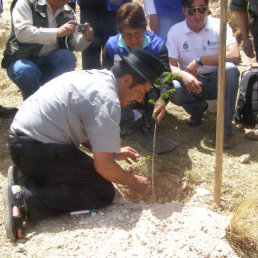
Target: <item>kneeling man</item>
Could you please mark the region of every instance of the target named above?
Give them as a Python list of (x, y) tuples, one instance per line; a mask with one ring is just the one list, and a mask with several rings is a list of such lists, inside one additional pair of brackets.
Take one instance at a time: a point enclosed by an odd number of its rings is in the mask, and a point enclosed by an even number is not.
[[(26, 216), (33, 222), (61, 212), (89, 209), (99, 209), (108, 205), (114, 200), (115, 190), (112, 182), (127, 185), (142, 197), (146, 194), (148, 189), (148, 179), (144, 177), (130, 174), (122, 169), (114, 160), (138, 161), (140, 155), (132, 148), (128, 147), (120, 148), (120, 126), (121, 106), (126, 106), (133, 102), (141, 102), (145, 94), (164, 70), (162, 63), (155, 57), (140, 49), (135, 49), (112, 67), (111, 71), (105, 70), (99, 70), (77, 71), (66, 73), (54, 79), (46, 84), (25, 101), (16, 115), (10, 129), (9, 144), (10, 153), (15, 166), (8, 170), (8, 186), (4, 188), (5, 222), (7, 236), (13, 240), (22, 237), (21, 226)], [(86, 146), (93, 151), (93, 159), (78, 148), (80, 144)]]

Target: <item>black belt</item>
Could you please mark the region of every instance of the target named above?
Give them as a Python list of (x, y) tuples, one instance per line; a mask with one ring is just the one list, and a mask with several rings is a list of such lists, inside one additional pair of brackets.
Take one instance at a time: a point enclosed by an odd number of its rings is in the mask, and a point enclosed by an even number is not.
[(15, 140), (15, 139), (19, 140), (32, 141), (38, 141), (24, 134), (20, 133), (15, 133), (17, 134), (9, 134), (9, 139), (11, 140)]

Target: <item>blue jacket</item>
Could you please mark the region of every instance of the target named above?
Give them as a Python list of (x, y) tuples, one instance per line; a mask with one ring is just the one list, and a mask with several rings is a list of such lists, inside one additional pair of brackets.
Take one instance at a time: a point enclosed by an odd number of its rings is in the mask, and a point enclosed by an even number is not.
[[(102, 68), (110, 69), (114, 64), (115, 60), (117, 61), (121, 59), (118, 55), (118, 50), (122, 56), (128, 56), (130, 51), (126, 45), (120, 33), (116, 35), (111, 37), (110, 37), (105, 46), (102, 52)], [(166, 45), (162, 39), (159, 36), (147, 30), (146, 31), (143, 42), (142, 47), (145, 51), (157, 57), (163, 64), (167, 71), (170, 71), (168, 57), (168, 51)], [(163, 85), (162, 89), (153, 88), (158, 92), (158, 95), (163, 94), (169, 90), (174, 85)], [(164, 101), (168, 102), (168, 98)]]
[[(116, 35), (109, 38), (103, 50), (102, 57), (102, 67), (105, 68), (110, 69), (114, 64), (115, 55), (116, 55), (118, 51), (124, 56), (128, 56), (128, 55), (130, 51), (127, 47), (123, 39), (121, 34), (120, 33)], [(169, 70), (168, 57), (168, 52), (166, 46), (164, 42), (160, 37), (153, 33), (147, 30), (146, 31), (143, 42), (142, 48), (147, 52), (157, 57), (158, 57), (165, 67)]]
[(154, 1), (156, 10), (158, 15), (163, 16), (171, 16), (176, 17), (174, 16), (184, 17), (184, 15), (182, 11), (182, 7), (181, 2), (180, 0), (156, 0)]

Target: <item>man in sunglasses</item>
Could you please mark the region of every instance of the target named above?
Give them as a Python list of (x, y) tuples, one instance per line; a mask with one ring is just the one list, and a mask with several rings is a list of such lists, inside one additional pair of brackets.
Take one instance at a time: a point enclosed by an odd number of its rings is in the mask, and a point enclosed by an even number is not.
[[(258, 63), (258, 1), (256, 0), (231, 0), (230, 3), (230, 9), (234, 12), (241, 34), (243, 41), (243, 49), (246, 55), (250, 58), (251, 58), (255, 57), (254, 51), (255, 49), (256, 55), (256, 60)], [(247, 9), (248, 1), (249, 3), (249, 12), (250, 16), (252, 19), (252, 24), (250, 29), (253, 36), (254, 42), (254, 49), (251, 41), (249, 38), (249, 31), (248, 18), (249, 20)]]
[[(171, 98), (172, 102), (183, 107), (191, 116), (187, 123), (191, 126), (196, 126), (202, 123), (202, 116), (208, 107), (206, 100), (212, 100), (217, 98), (217, 80), (219, 45), (220, 23), (219, 19), (209, 16), (208, 0), (181, 0), (183, 12), (186, 20), (171, 27), (168, 33), (167, 46), (169, 54), (169, 62), (173, 74), (180, 74), (174, 82), (176, 91)], [(224, 148), (230, 148), (232, 131), (232, 121), (238, 88), (239, 71), (236, 66), (240, 60), (240, 55), (237, 42), (233, 35), (231, 28), (227, 24), (226, 51), (226, 86), (225, 109), (224, 138)]]

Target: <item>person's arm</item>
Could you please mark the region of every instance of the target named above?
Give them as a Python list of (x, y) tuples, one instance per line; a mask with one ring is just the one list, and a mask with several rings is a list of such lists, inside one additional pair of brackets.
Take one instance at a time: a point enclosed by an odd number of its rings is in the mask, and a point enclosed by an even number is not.
[(159, 28), (159, 20), (158, 16), (156, 12), (155, 3), (154, 5), (154, 0), (144, 0), (144, 7), (146, 15), (149, 19), (149, 25), (151, 30), (155, 33), (157, 33)]
[[(226, 47), (226, 62), (230, 62), (235, 64), (235, 65), (239, 64), (240, 60), (240, 54), (239, 50), (238, 45), (237, 43), (232, 43)], [(212, 55), (210, 56), (200, 56), (200, 58), (202, 65), (214, 66), (218, 66), (219, 58), (219, 56), (217, 55)], [(201, 65), (197, 63), (195, 59), (187, 66), (187, 71), (192, 74), (192, 75), (197, 76), (197, 70), (200, 66)]]
[(102, 68), (105, 68), (109, 70), (114, 64), (114, 60), (111, 59), (107, 48), (107, 44), (106, 43), (102, 51)]
[(170, 67), (172, 75), (176, 75), (177, 74), (176, 80), (181, 80), (183, 83), (187, 91), (198, 94), (201, 92), (202, 88), (201, 89), (202, 84), (195, 76), (188, 72), (181, 70), (178, 66), (178, 59), (172, 58), (170, 56), (169, 61)]
[(248, 13), (247, 9), (248, 5), (248, 1), (242, 0), (231, 0), (230, 3), (230, 9), (233, 13), (234, 12), (237, 23), (241, 33), (241, 36), (243, 40), (243, 49), (245, 53), (248, 57), (252, 58), (255, 56), (252, 43), (249, 38), (249, 32), (248, 17)]
[(253, 50), (253, 46), (251, 41), (250, 40), (248, 34), (249, 36), (249, 34), (248, 15), (246, 11), (240, 12), (241, 11), (236, 11), (235, 14), (236, 20), (240, 30), (242, 39), (243, 41), (243, 50), (245, 53), (249, 58), (253, 58), (255, 55)]
[(38, 28), (34, 26), (33, 27), (33, 22), (32, 13), (29, 5), (27, 1), (21, 0), (22, 1), (17, 1), (17, 2), (13, 10), (12, 14), (14, 29), (15, 34), (18, 41), (22, 43), (27, 43), (48, 44), (55, 44), (57, 41), (57, 28)]
[(84, 33), (79, 32), (73, 33), (73, 35), (71, 39), (69, 41), (69, 45), (72, 46), (73, 50), (78, 51), (76, 52), (83, 51), (91, 44), (93, 37), (94, 33), (92, 28), (89, 23), (85, 23), (86, 28), (86, 32)]
[[(124, 170), (115, 162), (114, 157), (112, 153), (95, 152), (93, 153), (94, 157), (94, 162), (95, 168), (99, 174), (107, 180), (114, 183), (125, 185), (129, 186), (129, 187), (141, 196), (143, 196), (147, 193), (148, 189), (148, 179), (145, 177), (130, 174), (130, 173)], [(130, 151), (127, 150), (124, 154), (122, 148), (121, 151), (118, 155), (118, 159), (122, 159), (135, 158), (135, 154), (134, 154)]]

